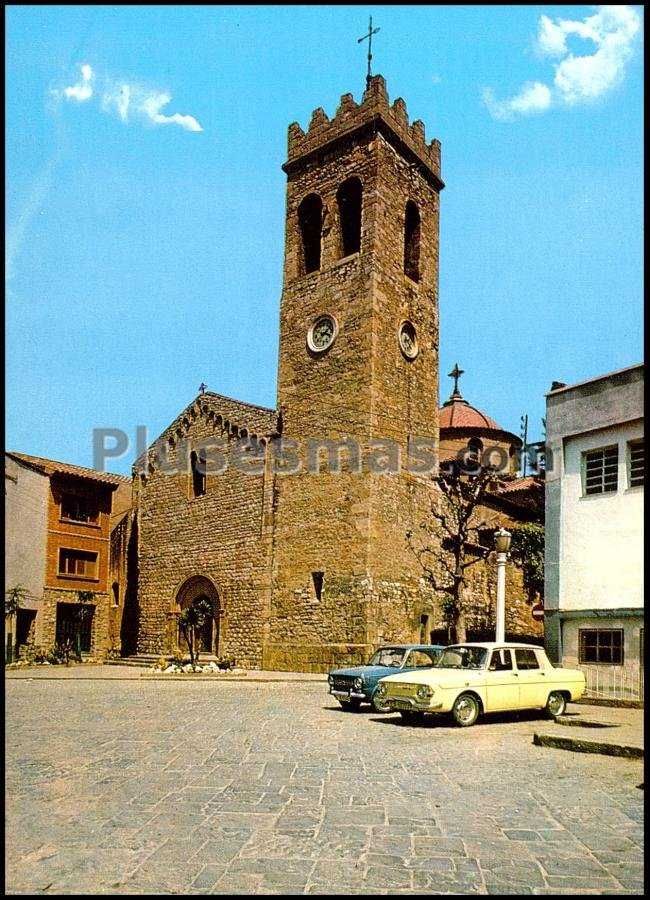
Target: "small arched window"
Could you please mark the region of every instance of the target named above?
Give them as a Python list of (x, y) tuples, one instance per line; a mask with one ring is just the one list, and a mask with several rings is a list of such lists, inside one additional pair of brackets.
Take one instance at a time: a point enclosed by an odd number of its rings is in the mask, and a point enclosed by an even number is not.
[(340, 254), (342, 258), (360, 251), (361, 241), (362, 184), (358, 177), (351, 177), (342, 183), (337, 192), (337, 199), (340, 227)]
[(420, 616), (420, 629), (419, 640), (420, 644), (426, 644), (430, 642), (431, 628), (431, 616), (424, 614)]
[(478, 438), (474, 437), (469, 439), (467, 445), (467, 449), (464, 454), (464, 468), (466, 472), (474, 473), (477, 472), (482, 463), (483, 447), (483, 442)]
[(417, 206), (414, 201), (410, 200), (406, 203), (405, 216), (404, 239), (404, 273), (413, 280), (418, 282), (420, 277), (420, 214)]
[(198, 454), (193, 450), (190, 456), (192, 483), (192, 493), (194, 497), (199, 497), (206, 494), (206, 450), (200, 450)]
[(298, 208), (298, 219), (302, 242), (302, 273), (306, 274), (320, 269), (321, 261), (321, 244), (322, 228), (323, 206), (321, 198), (315, 194), (310, 194), (303, 199)]

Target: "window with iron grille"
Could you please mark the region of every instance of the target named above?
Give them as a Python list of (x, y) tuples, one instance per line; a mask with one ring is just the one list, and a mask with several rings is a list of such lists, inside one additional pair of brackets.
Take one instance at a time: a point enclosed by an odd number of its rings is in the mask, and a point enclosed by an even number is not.
[(644, 441), (630, 443), (628, 446), (629, 452), (629, 487), (644, 486)]
[(590, 495), (616, 491), (618, 486), (618, 446), (613, 446), (607, 448), (591, 451), (584, 454), (585, 462), (585, 494)]
[(92, 578), (96, 578), (97, 562), (97, 553), (62, 548), (59, 552), (59, 574), (64, 575), (70, 575), (78, 577)]
[(623, 629), (579, 629), (579, 663), (600, 663), (622, 665), (624, 658), (624, 640)]

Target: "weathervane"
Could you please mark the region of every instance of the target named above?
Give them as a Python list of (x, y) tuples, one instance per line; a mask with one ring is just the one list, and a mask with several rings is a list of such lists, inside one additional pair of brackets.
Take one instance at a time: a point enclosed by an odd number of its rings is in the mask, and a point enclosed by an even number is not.
[(450, 399), (458, 398), (456, 399), (462, 399), (462, 396), (458, 388), (458, 382), (461, 375), (464, 374), (464, 370), (459, 369), (457, 362), (454, 368), (447, 376), (454, 379), (454, 389)]
[(368, 41), (367, 68), (366, 86), (368, 89), (370, 85), (371, 75), (372, 47), (372, 36), (380, 31), (379, 27), (373, 29), (372, 24), (372, 17), (370, 15), (368, 33), (358, 39), (358, 44), (367, 39)]

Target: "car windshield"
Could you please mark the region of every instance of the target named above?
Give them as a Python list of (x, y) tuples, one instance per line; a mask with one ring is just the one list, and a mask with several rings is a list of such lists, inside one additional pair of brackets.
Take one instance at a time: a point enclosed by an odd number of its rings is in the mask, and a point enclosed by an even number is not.
[(454, 646), (445, 649), (436, 663), (436, 667), (457, 669), (461, 668), (478, 669), (484, 668), (487, 660), (488, 652), (485, 648), (468, 646)]
[(383, 647), (376, 651), (368, 662), (368, 665), (394, 667), (399, 668), (404, 660), (405, 650), (400, 648)]

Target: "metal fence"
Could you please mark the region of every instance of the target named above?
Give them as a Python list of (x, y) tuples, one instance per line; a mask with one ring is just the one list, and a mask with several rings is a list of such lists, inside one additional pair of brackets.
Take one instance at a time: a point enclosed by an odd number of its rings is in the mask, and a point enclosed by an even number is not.
[(596, 666), (580, 665), (581, 670), (585, 673), (586, 681), (585, 696), (601, 699), (640, 701), (644, 699), (643, 682), (643, 668), (630, 668), (615, 666)]

